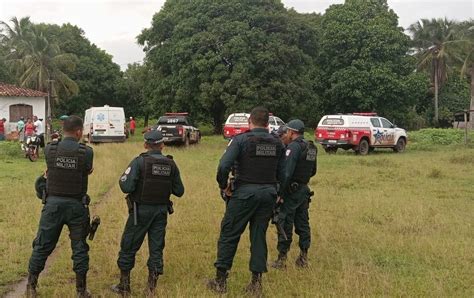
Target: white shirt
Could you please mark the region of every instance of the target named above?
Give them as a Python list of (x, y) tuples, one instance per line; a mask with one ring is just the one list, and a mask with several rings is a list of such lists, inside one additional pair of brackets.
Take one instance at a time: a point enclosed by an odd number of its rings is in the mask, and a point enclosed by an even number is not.
[(42, 122), (39, 120), (38, 120), (34, 122), (34, 124), (36, 127), (36, 134), (39, 135), (44, 133), (43, 126)]

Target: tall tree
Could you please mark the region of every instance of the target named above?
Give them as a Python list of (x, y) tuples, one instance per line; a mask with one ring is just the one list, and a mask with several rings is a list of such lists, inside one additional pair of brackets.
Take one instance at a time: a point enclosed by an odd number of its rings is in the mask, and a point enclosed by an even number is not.
[(386, 0), (348, 0), (343, 4), (333, 5), (328, 8), (323, 18), (321, 28), (321, 49), (318, 62), (322, 70), (320, 77), (319, 91), (324, 97), (324, 104), (327, 113), (337, 113), (361, 111), (375, 111), (400, 123), (408, 112), (417, 102), (419, 94), (417, 89), (423, 82), (423, 78), (418, 74), (412, 72), (415, 67), (415, 59), (408, 55), (409, 45), (409, 37), (405, 35), (402, 28), (398, 26), (398, 18), (394, 11), (389, 8)]
[(459, 53), (462, 60), (461, 77), (467, 76), (470, 77), (470, 120), (471, 128), (474, 128), (474, 21), (472, 18), (471, 20), (462, 22), (459, 25), (458, 35), (459, 45)]
[(311, 29), (303, 19), (294, 19), (279, 1), (268, 1), (232, 0), (214, 1), (210, 0), (194, 1), (177, 0), (166, 2), (162, 9), (153, 17), (152, 27), (144, 30), (138, 38), (139, 43), (145, 46), (147, 63), (156, 80), (150, 82), (148, 95), (159, 113), (168, 110), (187, 110), (200, 120), (204, 120), (211, 115), (216, 132), (220, 130), (226, 113), (249, 110), (252, 106), (263, 104), (282, 117), (292, 116), (299, 106), (308, 101), (315, 101), (315, 95), (312, 91), (311, 71), (313, 66), (312, 56), (315, 52), (314, 38), (305, 38)]
[(434, 110), (435, 114), (434, 119), (435, 124), (438, 124), (439, 118), (439, 89), (447, 79), (450, 68), (454, 62), (453, 52), (453, 46), (456, 39), (456, 23), (447, 19), (440, 19), (423, 19), (411, 25), (408, 29), (411, 33), (413, 37), (413, 42), (418, 60), (418, 68), (427, 70), (430, 74), (431, 79), (434, 89)]

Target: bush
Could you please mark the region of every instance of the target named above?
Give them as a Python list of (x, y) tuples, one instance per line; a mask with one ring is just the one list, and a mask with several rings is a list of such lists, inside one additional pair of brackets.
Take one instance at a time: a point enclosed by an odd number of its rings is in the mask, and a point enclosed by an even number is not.
[(0, 158), (22, 157), (23, 156), (23, 152), (21, 151), (20, 144), (19, 142), (7, 141), (1, 141), (0, 144)]
[[(464, 130), (458, 129), (422, 129), (422, 130), (410, 132), (408, 134), (409, 141), (421, 145), (455, 145), (464, 143)], [(468, 136), (471, 143), (474, 142), (474, 132), (470, 131)]]

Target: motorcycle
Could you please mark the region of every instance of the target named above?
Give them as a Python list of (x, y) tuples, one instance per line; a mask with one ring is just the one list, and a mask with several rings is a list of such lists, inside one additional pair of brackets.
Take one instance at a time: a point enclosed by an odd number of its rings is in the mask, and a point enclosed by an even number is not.
[(37, 160), (39, 157), (39, 149), (41, 142), (41, 140), (39, 136), (33, 135), (31, 136), (27, 136), (26, 141), (26, 146), (22, 146), (24, 147), (25, 155), (29, 160), (33, 162)]

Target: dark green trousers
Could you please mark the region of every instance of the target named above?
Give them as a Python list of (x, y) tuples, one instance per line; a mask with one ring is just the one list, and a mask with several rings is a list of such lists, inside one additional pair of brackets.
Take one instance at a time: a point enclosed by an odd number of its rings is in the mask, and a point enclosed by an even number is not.
[(89, 268), (89, 257), (88, 253), (89, 249), (86, 239), (89, 232), (89, 212), (79, 200), (70, 198), (49, 197), (42, 210), (37, 235), (33, 242), (33, 251), (29, 263), (29, 272), (35, 274), (39, 274), (44, 268), (47, 259), (54, 249), (57, 243), (64, 225), (68, 226), (70, 232), (73, 266), (73, 270), (78, 274), (86, 274)]
[(135, 264), (135, 257), (143, 242), (146, 235), (148, 234), (149, 256), (147, 264), (150, 271), (159, 274), (163, 274), (163, 250), (165, 246), (165, 238), (168, 212), (166, 205), (139, 205), (137, 209), (137, 226), (134, 225), (133, 217), (133, 213), (129, 214), (121, 242), (121, 248), (119, 253), (119, 257), (117, 261), (118, 266), (121, 270), (128, 271), (132, 270)]
[(308, 211), (309, 207), (309, 188), (306, 186), (302, 186), (294, 194), (288, 194), (283, 196), (284, 201), (280, 209), (280, 223), (283, 227), (287, 236), (287, 240), (284, 239), (283, 235), (278, 234), (278, 243), (277, 248), (280, 253), (286, 253), (290, 250), (290, 246), (292, 242), (293, 231), (293, 227), (295, 228), (295, 232), (299, 237), (299, 245), (300, 249), (305, 250), (309, 249), (311, 241), (311, 234), (309, 222), (309, 215)]
[(272, 185), (266, 185), (248, 184), (237, 187), (227, 204), (225, 213), (221, 225), (221, 230), (218, 245), (217, 259), (214, 267), (230, 270), (232, 266), (233, 261), (241, 235), (245, 230), (248, 223), (250, 223), (250, 240), (251, 244), (250, 251), (250, 260), (249, 269), (253, 272), (267, 272), (267, 252), (266, 233), (274, 204), (277, 196), (276, 187)]

